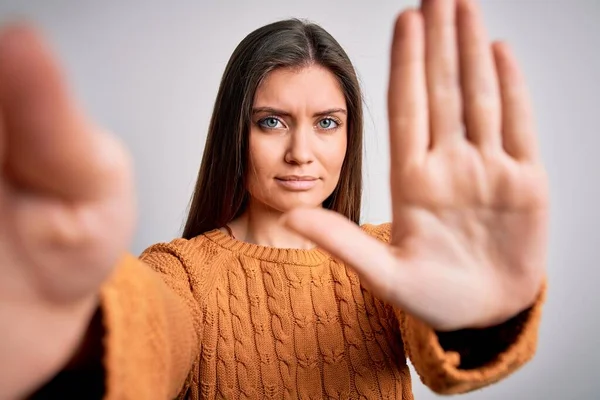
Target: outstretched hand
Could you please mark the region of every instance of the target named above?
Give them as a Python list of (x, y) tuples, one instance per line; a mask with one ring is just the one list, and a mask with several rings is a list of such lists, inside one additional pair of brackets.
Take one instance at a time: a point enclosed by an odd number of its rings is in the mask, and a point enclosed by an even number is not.
[(285, 224), (353, 267), (376, 295), (420, 318), (438, 330), (487, 327), (504, 321), (532, 305), (544, 280), (548, 215), (548, 190), (546, 173), (539, 157), (532, 112), (525, 83), (514, 57), (505, 43), (489, 43), (475, 0), (423, 0), (421, 9), (404, 11), (397, 19), (393, 38), (388, 98), (391, 162), (390, 174), (393, 218), (390, 245), (376, 240), (338, 214), (324, 210), (295, 210), (285, 217)]
[(0, 322), (0, 398), (21, 398), (33, 387), (42, 383), (63, 366), (77, 347), (97, 306), (99, 288), (129, 245), (134, 229), (134, 190), (129, 159), (123, 147), (113, 138), (102, 131), (85, 116), (68, 90), (58, 67), (46, 46), (35, 32), (25, 26), (10, 26), (0, 33)]

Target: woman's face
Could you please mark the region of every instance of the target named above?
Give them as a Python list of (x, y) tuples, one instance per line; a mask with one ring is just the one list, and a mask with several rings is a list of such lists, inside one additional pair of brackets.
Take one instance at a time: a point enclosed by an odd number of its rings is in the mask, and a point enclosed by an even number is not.
[(270, 73), (259, 87), (255, 95), (249, 140), (249, 150), (248, 189), (251, 196), (251, 205), (256, 202), (283, 213), (298, 207), (318, 207), (332, 194), (338, 182), (347, 147), (347, 110), (345, 98), (337, 79), (330, 71), (320, 66), (314, 65), (300, 69), (279, 69)]

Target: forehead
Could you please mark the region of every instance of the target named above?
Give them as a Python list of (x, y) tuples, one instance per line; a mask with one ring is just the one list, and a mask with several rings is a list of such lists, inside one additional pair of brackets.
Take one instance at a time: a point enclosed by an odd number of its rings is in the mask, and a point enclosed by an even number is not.
[(345, 108), (346, 104), (344, 94), (338, 81), (334, 74), (324, 67), (316, 65), (312, 65), (299, 69), (283, 68), (277, 69), (268, 74), (256, 91), (254, 102), (254, 107), (275, 107), (290, 111), (304, 109), (315, 111), (334, 107)]

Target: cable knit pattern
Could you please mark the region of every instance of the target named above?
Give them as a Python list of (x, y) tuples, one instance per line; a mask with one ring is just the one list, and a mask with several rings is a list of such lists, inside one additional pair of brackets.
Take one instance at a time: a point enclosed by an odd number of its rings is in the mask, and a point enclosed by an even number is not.
[(352, 368), (353, 393), (353, 398), (374, 398), (374, 393), (368, 390), (369, 386), (369, 379), (374, 379), (370, 371), (363, 358), (367, 352), (364, 338), (359, 323), (358, 313), (359, 307), (355, 302), (352, 294), (350, 280), (345, 267), (339, 264), (333, 266), (332, 271), (333, 278), (335, 282), (335, 292), (339, 306), (340, 319), (342, 324), (347, 351), (347, 357)]
[(315, 321), (314, 312), (312, 309), (312, 299), (310, 291), (310, 275), (305, 274), (296, 274), (290, 267), (284, 266), (280, 266), (285, 272), (286, 277), (289, 284), (289, 301), (294, 323), (293, 333), (297, 364), (297, 369), (296, 384), (299, 398), (306, 399), (317, 399), (321, 392), (321, 378), (318, 363), (318, 345), (315, 336)]
[(335, 297), (334, 285), (330, 268), (312, 268), (312, 288), (313, 311), (316, 317), (317, 341), (322, 359), (323, 388), (328, 398), (337, 399), (349, 399), (350, 379), (350, 372), (348, 363), (345, 356), (345, 343), (340, 320), (338, 304)]
[(202, 338), (201, 354), (200, 359), (199, 374), (203, 379), (197, 379), (200, 386), (200, 391), (202, 398), (214, 398), (216, 394), (217, 371), (216, 367), (217, 363), (217, 343), (219, 335), (218, 331), (217, 314), (216, 310), (207, 310), (206, 313), (204, 328), (204, 334)]
[(271, 318), (270, 314), (265, 306), (266, 290), (259, 261), (252, 258), (244, 258), (242, 265), (246, 274), (247, 284), (247, 292), (250, 305), (250, 312), (251, 322), (254, 334), (254, 346), (258, 349), (259, 367), (257, 371), (262, 382), (264, 399), (278, 399), (282, 398), (282, 381), (278, 366), (278, 359), (275, 347), (275, 337), (269, 323)]
[(288, 301), (284, 296), (284, 292), (287, 288), (282, 277), (282, 271), (278, 265), (270, 263), (263, 263), (265, 274), (265, 287), (268, 298), (267, 297), (268, 308), (271, 313), (271, 327), (275, 341), (275, 347), (279, 362), (280, 372), (282, 377), (284, 389), (284, 399), (293, 399), (297, 398), (296, 385), (296, 358), (294, 352), (292, 333), (292, 319), (289, 311)]
[[(105, 331), (106, 399), (257, 399), (412, 399), (411, 382), (407, 361), (408, 353), (421, 378), (429, 387), (440, 393), (466, 392), (496, 381), (520, 367), (535, 351), (542, 299), (516, 323), (508, 321), (496, 343), (491, 329), (486, 337), (498, 351), (493, 360), (487, 359), (473, 369), (473, 353), (469, 353), (470, 370), (461, 370), (459, 354), (464, 345), (452, 337), (452, 350), (445, 351), (434, 331), (414, 318), (384, 303), (362, 285), (356, 273), (321, 250), (276, 249), (237, 241), (217, 229), (190, 240), (179, 239), (150, 247), (141, 255), (141, 261), (127, 256), (101, 292)], [(364, 225), (365, 231), (382, 241), (389, 241), (389, 226)], [(514, 341), (504, 346), (507, 332), (515, 332)]]

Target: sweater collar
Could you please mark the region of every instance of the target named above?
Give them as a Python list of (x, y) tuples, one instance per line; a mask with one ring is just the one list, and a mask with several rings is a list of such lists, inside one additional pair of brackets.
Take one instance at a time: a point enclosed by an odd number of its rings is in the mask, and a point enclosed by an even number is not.
[(316, 266), (322, 264), (327, 260), (331, 258), (329, 254), (320, 248), (306, 249), (280, 248), (258, 245), (245, 242), (235, 239), (218, 229), (206, 232), (203, 235), (207, 238), (221, 247), (229, 250), (235, 253), (243, 254), (249, 257), (265, 261), (276, 263), (309, 266)]

